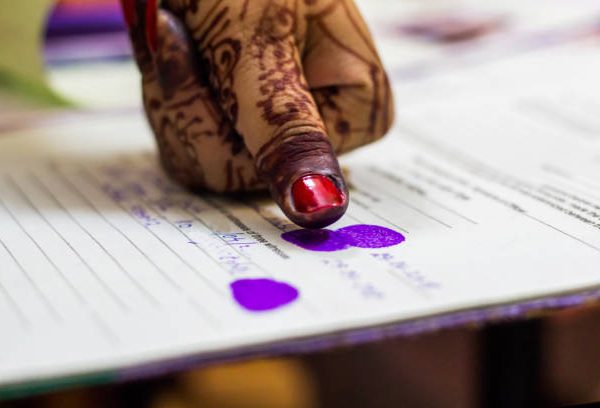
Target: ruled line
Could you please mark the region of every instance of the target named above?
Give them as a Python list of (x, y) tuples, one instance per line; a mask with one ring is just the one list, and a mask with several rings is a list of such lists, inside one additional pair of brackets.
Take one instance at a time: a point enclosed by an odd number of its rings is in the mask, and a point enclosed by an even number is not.
[[(34, 290), (48, 309), (55, 322), (60, 323), (64, 322), (63, 317), (53, 305), (34, 280), (29, 274), (20, 262), (4, 242), (1, 238), (0, 243), (5, 250), (9, 255), (18, 268), (26, 278)], [(0, 204), (6, 209), (5, 205), (4, 205), (0, 198)]]
[[(409, 208), (427, 218), (451, 230), (453, 227), (445, 222), (427, 213), (398, 197), (393, 194), (386, 191), (380, 188), (376, 188), (376, 192), (377, 191), (391, 198), (397, 202)], [(359, 178), (363, 178), (362, 174)]]
[[(145, 228), (143, 224), (136, 217), (132, 216), (128, 210), (122, 205), (113, 201), (113, 203), (122, 209), (124, 213), (128, 215), (137, 224), (141, 226), (157, 240), (170, 252), (178, 258), (198, 279), (211, 290), (223, 298), (225, 293), (215, 286), (184, 258), (178, 253), (156, 233), (149, 228)], [(208, 310), (201, 306), (191, 298), (186, 291), (186, 297), (188, 300), (195, 308), (204, 317), (216, 328), (222, 327), (217, 318), (211, 314)], [(87, 169), (80, 167), (79, 169), (85, 178), (96, 185), (100, 190), (101, 184), (97, 178), (90, 173)], [(178, 232), (182, 232), (180, 228), (178, 228), (160, 214), (161, 213), (154, 210), (155, 215), (167, 221), (168, 225), (174, 227)]]
[[(112, 289), (96, 272), (83, 257), (64, 236), (61, 232), (57, 230), (54, 226), (48, 219), (32, 201), (30, 198), (14, 180), (9, 175), (8, 178), (13, 186), (28, 203), (29, 205), (46, 223), (60, 238), (71, 251), (82, 263), (89, 272), (92, 277), (102, 289), (122, 310), (127, 311), (128, 307)], [(39, 184), (39, 180), (32, 174), (30, 174), (31, 179)]]
[(124, 277), (130, 281), (135, 289), (143, 296), (147, 298), (154, 306), (159, 305), (155, 298), (141, 286), (129, 273), (119, 260), (114, 257), (114, 256), (92, 233), (79, 222), (65, 206), (61, 203), (53, 192), (36, 176), (35, 177), (43, 188), (48, 194), (60, 207), (68, 216), (89, 238), (93, 240), (96, 245), (108, 256), (121, 271)]
[[(72, 284), (68, 278), (67, 278), (56, 264), (42, 247), (33, 237), (26, 229), (18, 219), (6, 205), (5, 206), (10, 215), (20, 228), (23, 231), (42, 254), (57, 274), (70, 290), (73, 294), (82, 304), (86, 304), (85, 298), (83, 296)], [(4, 179), (8, 184), (12, 184), (12, 181), (8, 175), (5, 175)], [(14, 190), (19, 194), (19, 189)], [(34, 211), (36, 210), (32, 208)]]
[[(159, 273), (162, 277), (163, 274), (159, 268), (150, 260), (148, 258), (146, 254), (142, 252), (140, 248), (132, 242), (130, 238), (125, 235), (120, 229), (115, 226), (105, 217), (82, 191), (63, 174), (59, 171), (55, 170), (56, 175), (62, 180), (64, 184), (68, 185), (72, 191), (78, 194), (98, 216), (102, 218), (107, 225), (108, 225), (134, 247)], [(157, 298), (144, 287), (141, 285), (137, 286), (144, 291), (144, 292), (156, 305), (160, 305), (161, 303)], [(170, 283), (169, 279), (165, 280)], [(138, 282), (134, 278), (133, 281)]]
[(0, 279), (0, 293), (2, 293), (7, 300), (7, 301), (10, 306), (14, 311), (23, 329), (29, 331), (31, 327), (31, 323), (24, 313), (20, 308), (18, 304), (4, 285)]
[[(159, 274), (165, 281), (175, 289), (182, 292), (182, 287), (165, 272), (162, 268), (152, 261), (152, 259), (126, 234), (103, 215), (91, 201), (92, 200), (86, 199), (92, 205), (96, 212), (98, 214), (120, 235), (134, 247), (148, 262)], [(58, 172), (63, 179), (67, 180), (70, 185), (81, 194), (82, 198), (84, 195), (80, 188), (73, 183), (65, 177), (62, 173)]]
[(445, 222), (435, 217), (430, 214), (425, 212), (417, 207), (405, 201), (390, 193), (383, 192), (383, 194), (387, 195), (396, 201), (403, 205), (424, 216), (427, 218), (432, 220), (438, 223), (447, 228), (452, 229), (453, 227)]
[(437, 206), (445, 210), (474, 225), (479, 225), (479, 222), (476, 221), (451, 208), (444, 205), (440, 203), (436, 200), (426, 197), (424, 197), (426, 201), (428, 201)]
[[(218, 287), (214, 286), (212, 282), (204, 277), (200, 271), (198, 270), (170, 246), (152, 230), (148, 228), (143, 228), (150, 233), (169, 251), (174, 255), (192, 271), (203, 283), (220, 295), (224, 294)], [(101, 184), (98, 179), (91, 174), (88, 170), (82, 168), (81, 171), (86, 174), (86, 177), (100, 188)], [(156, 215), (168, 223), (168, 225), (173, 227), (178, 233), (182, 233), (181, 229), (174, 225), (168, 220), (157, 210), (153, 210)], [(119, 203), (111, 202), (120, 207), (124, 212), (138, 224), (144, 226), (136, 217), (132, 216), (128, 210)], [(154, 205), (146, 203), (148, 207), (156, 208)], [(220, 266), (217, 262), (218, 267)]]
[[(364, 209), (370, 214), (379, 219), (383, 221), (389, 225), (407, 234), (411, 234), (410, 233), (409, 231), (384, 217), (370, 210)], [(354, 215), (350, 213), (346, 213), (345, 217), (346, 217), (350, 218), (354, 220), (359, 224), (364, 224), (365, 222)]]
[[(231, 248), (240, 255), (247, 259), (249, 263), (255, 266), (267, 276), (273, 277), (261, 267), (248, 258), (246, 255), (240, 252), (221, 237), (213, 232), (211, 228), (199, 217), (188, 210), (178, 206), (178, 211), (185, 213), (201, 223), (206, 230), (213, 236), (217, 236), (225, 245)], [(148, 207), (153, 208), (153, 212), (176, 230), (180, 234), (184, 236), (186, 240), (193, 241), (192, 237), (185, 233), (185, 231), (178, 227), (162, 214), (162, 212), (156, 209), (156, 205), (145, 200), (138, 199)], [(228, 269), (224, 266), (207, 251), (198, 245), (193, 246), (198, 249), (215, 263), (215, 265), (229, 274)], [(199, 200), (202, 200), (210, 206), (218, 210), (215, 205), (205, 199), (200, 197), (195, 197)], [(89, 177), (99, 186), (99, 181), (92, 176)], [(81, 170), (89, 175), (89, 171), (82, 169)], [(116, 204), (122, 208), (123, 208), (120, 204)]]
[[(427, 195), (421, 197), (422, 199), (431, 203), (441, 208), (446, 211), (451, 213), (468, 222), (475, 225), (480, 223), (456, 210), (445, 205), (431, 198)], [(407, 166), (403, 165), (398, 165), (397, 163), (396, 168), (407, 170), (402, 175), (411, 174), (414, 170)], [(379, 172), (381, 171), (375, 167), (371, 167), (372, 171)], [(399, 186), (405, 190), (410, 192), (410, 190), (404, 186)]]
[(526, 213), (523, 213), (524, 216), (544, 225), (558, 232), (591, 248), (599, 252), (600, 252), (600, 248), (593, 245), (585, 241), (566, 232), (554, 226), (535, 217)]
[[(84, 305), (96, 324), (107, 337), (114, 343), (116, 336), (108, 327), (108, 326), (89, 303), (83, 295), (64, 274), (39, 243), (26, 229), (6, 205), (0, 197), (2, 204), (8, 213), (21, 229), (29, 238), (43, 255), (52, 268), (78, 300), (80, 304)], [(4, 179), (6, 183), (12, 185), (13, 189), (20, 195), (22, 193), (13, 181), (9, 175), (5, 175)], [(30, 207), (35, 211), (37, 210), (32, 206), (25, 196), (23, 196)]]

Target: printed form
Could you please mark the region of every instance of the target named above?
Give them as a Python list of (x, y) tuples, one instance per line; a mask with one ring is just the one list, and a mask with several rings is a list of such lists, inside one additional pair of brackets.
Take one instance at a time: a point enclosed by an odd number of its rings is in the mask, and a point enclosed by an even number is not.
[[(347, 216), (326, 230), (308, 233), (289, 223), (266, 195), (243, 198), (187, 194), (164, 177), (156, 161), (154, 143), (141, 116), (99, 117), (11, 134), (0, 139), (0, 345), (0, 383), (2, 387), (94, 373), (116, 372), (175, 359), (231, 353), (250, 347), (260, 347), (329, 334), (597, 288), (600, 284), (600, 135), (597, 48), (568, 48), (539, 52), (443, 79), (397, 86), (399, 113), (395, 130), (383, 141), (343, 158), (351, 189), (351, 204)], [(417, 91), (432, 94), (430, 103), (409, 103)], [(456, 94), (474, 94), (452, 99), (445, 90), (454, 88)]]

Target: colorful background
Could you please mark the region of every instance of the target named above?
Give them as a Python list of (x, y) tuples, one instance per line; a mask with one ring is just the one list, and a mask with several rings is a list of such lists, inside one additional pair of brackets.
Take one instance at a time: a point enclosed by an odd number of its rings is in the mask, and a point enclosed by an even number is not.
[(59, 0), (50, 17), (48, 23), (47, 35), (51, 37), (69, 35), (90, 33), (102, 33), (120, 31), (124, 30), (124, 24), (118, 0)]

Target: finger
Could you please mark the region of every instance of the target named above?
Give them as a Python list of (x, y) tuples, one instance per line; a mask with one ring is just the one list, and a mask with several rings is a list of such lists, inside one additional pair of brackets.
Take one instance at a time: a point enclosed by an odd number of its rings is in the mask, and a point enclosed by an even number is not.
[(241, 6), (244, 2), (212, 2), (213, 8), (188, 13), (186, 23), (193, 28), (193, 37), (202, 56), (204, 67), (209, 70), (212, 88), (217, 92), (221, 105), (238, 132), (243, 136), (246, 146), (254, 158), (259, 176), (268, 184), (274, 198), (288, 217), (301, 226), (315, 228), (333, 223), (343, 215), (348, 205), (348, 191), (321, 118), (302, 71), (295, 30), (297, 16), (284, 6), (274, 2), (267, 6), (257, 6), (257, 10), (263, 8), (260, 13), (245, 13)]
[(213, 102), (211, 92), (197, 62), (186, 31), (179, 19), (166, 10), (159, 10), (157, 17), (156, 44), (154, 59), (157, 87), (145, 86), (146, 109), (157, 138), (162, 161), (169, 174), (183, 185), (195, 189), (207, 189), (220, 192), (245, 191), (256, 189), (260, 187), (254, 168), (252, 158), (246, 149), (241, 138), (234, 132), (217, 104)]
[(150, 74), (152, 71), (152, 52), (156, 45), (156, 14), (158, 6), (157, 0), (120, 0), (124, 18), (128, 28), (128, 31), (133, 49), (134, 57), (142, 75)]
[(150, 125), (155, 135), (159, 150), (160, 159), (167, 174), (184, 186), (191, 187), (202, 181), (202, 176), (194, 166), (184, 143), (180, 143), (172, 132), (168, 131), (170, 120), (166, 115), (168, 111), (164, 103), (165, 92), (163, 91), (153, 55), (157, 51), (158, 13), (156, 1), (136, 0), (121, 0), (121, 5), (133, 48), (133, 54), (142, 76), (142, 91), (145, 111)]
[(236, 124), (255, 160), (258, 173), (269, 184), (272, 194), (286, 215), (293, 221), (301, 226), (313, 228), (326, 226), (338, 220), (344, 213), (348, 204), (348, 193), (344, 179), (315, 102), (309, 90), (301, 68), (299, 53), (292, 41), (281, 39), (273, 41), (258, 34), (248, 46), (254, 48), (254, 56), (240, 62), (239, 68), (235, 70), (235, 81), (231, 89), (239, 97), (239, 112)]
[(394, 109), (391, 89), (384, 69), (367, 26), (352, 0), (343, 0), (332, 2), (317, 2), (308, 12), (307, 44), (303, 61), (307, 80), (319, 107), (331, 140), (337, 153), (342, 153), (379, 139), (388, 131), (393, 121)]

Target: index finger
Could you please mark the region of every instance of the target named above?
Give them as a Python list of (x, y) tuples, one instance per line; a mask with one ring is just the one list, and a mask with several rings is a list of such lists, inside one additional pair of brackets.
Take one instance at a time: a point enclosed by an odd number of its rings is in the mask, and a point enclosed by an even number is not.
[[(301, 226), (315, 228), (331, 224), (343, 216), (348, 204), (348, 191), (324, 125), (303, 73), (300, 54), (297, 46), (303, 36), (300, 16), (304, 11), (286, 6), (285, 2), (265, 2), (253, 9), (246, 8), (248, 2), (217, 2), (199, 3), (197, 10), (188, 10), (185, 14), (187, 25), (193, 28), (192, 33), (205, 67), (209, 71), (210, 81), (224, 110), (254, 157), (258, 173), (269, 186), (273, 196), (288, 217)], [(298, 7), (302, 2), (293, 2)]]

